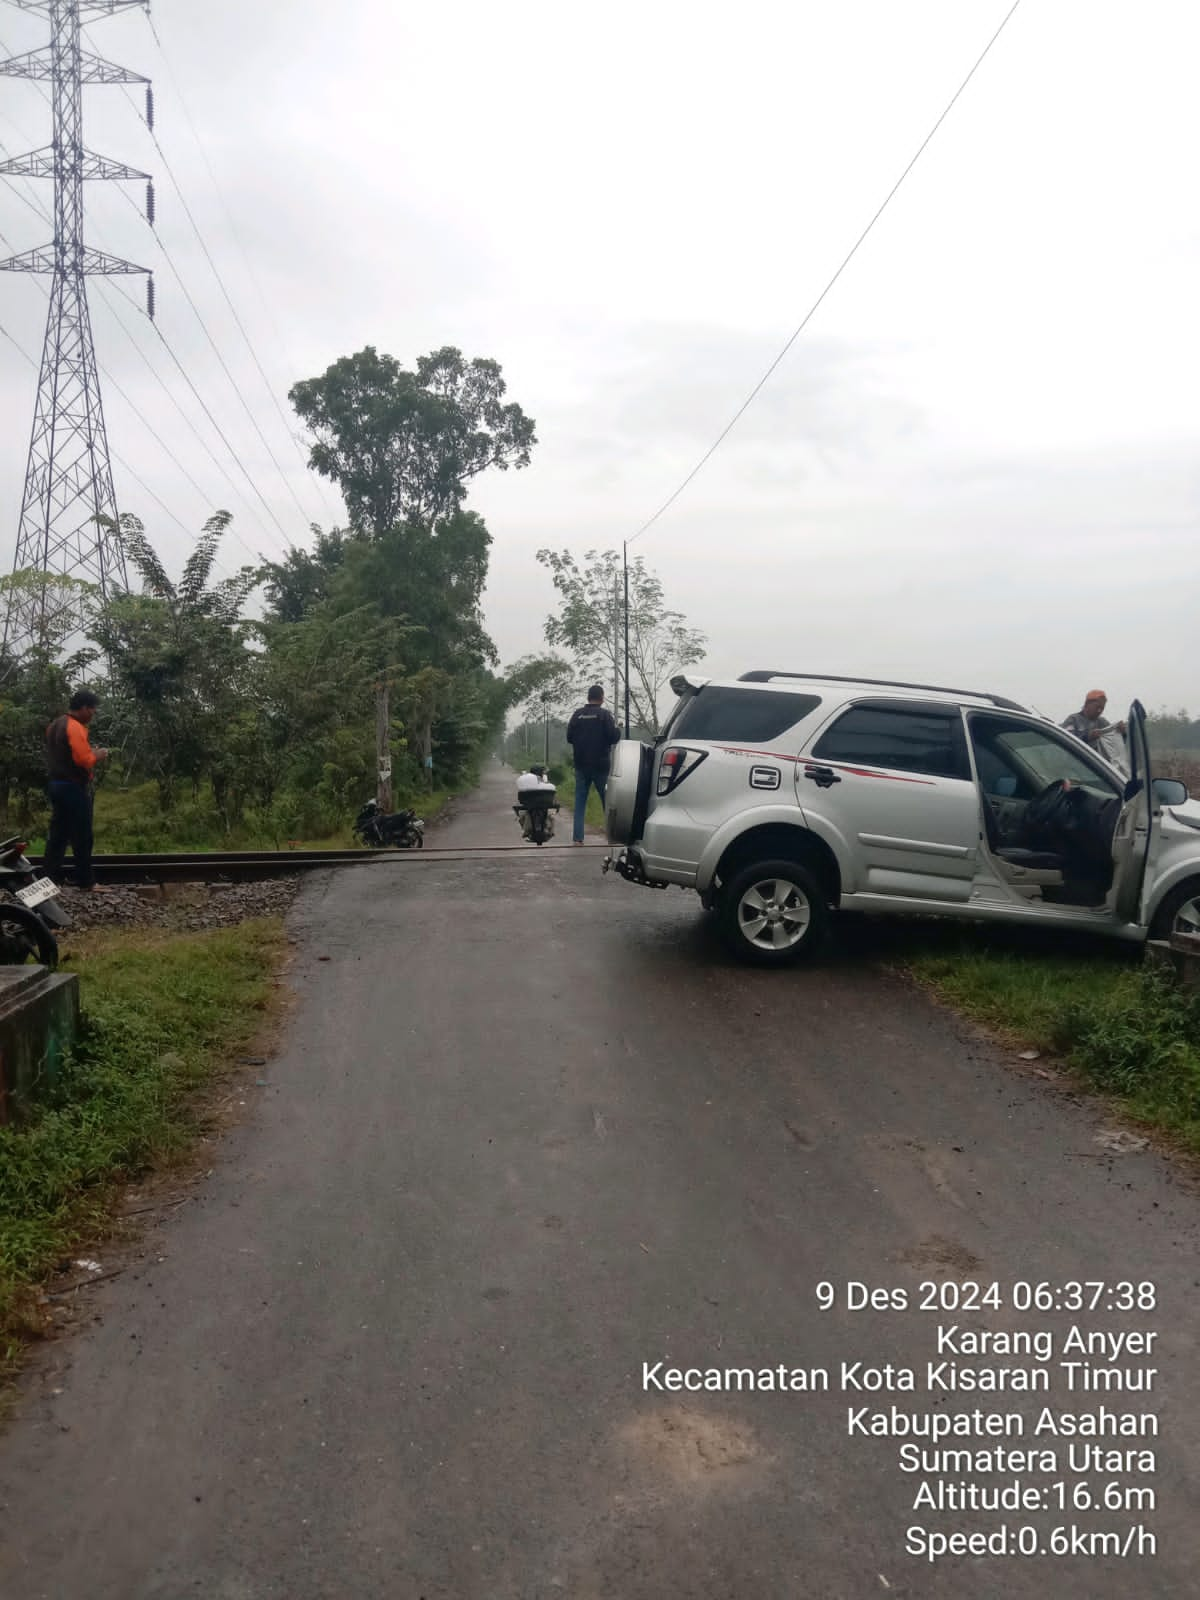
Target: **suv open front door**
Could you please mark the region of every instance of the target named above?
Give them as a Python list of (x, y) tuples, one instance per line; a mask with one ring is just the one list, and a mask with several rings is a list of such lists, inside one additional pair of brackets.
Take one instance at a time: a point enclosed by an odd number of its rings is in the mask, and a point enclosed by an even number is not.
[(1155, 835), (1158, 810), (1154, 798), (1145, 709), (1136, 699), (1129, 710), (1126, 735), (1130, 774), (1125, 791), (1125, 802), (1114, 832), (1112, 850), (1116, 891), (1113, 908), (1115, 917), (1120, 921), (1137, 924), (1143, 921), (1142, 904), (1148, 866)]

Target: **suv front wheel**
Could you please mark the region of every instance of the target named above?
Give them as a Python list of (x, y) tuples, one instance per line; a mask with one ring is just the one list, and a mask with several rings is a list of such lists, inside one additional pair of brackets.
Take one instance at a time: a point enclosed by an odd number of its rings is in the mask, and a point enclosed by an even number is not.
[(782, 966), (812, 956), (827, 938), (830, 918), (825, 896), (815, 877), (799, 863), (784, 859), (771, 859), (749, 864), (722, 886), (716, 906), (720, 928), (727, 943), (740, 959), (761, 966)]

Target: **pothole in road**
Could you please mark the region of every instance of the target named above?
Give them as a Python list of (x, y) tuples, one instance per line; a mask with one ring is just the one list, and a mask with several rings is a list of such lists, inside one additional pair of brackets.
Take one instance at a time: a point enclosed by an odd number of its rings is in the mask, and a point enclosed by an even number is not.
[(897, 1259), (902, 1263), (918, 1270), (944, 1276), (965, 1276), (977, 1272), (982, 1266), (981, 1260), (964, 1246), (952, 1240), (939, 1236), (930, 1236), (909, 1249), (900, 1253)]
[(682, 1407), (671, 1411), (660, 1411), (632, 1419), (621, 1430), (622, 1441), (643, 1463), (681, 1487), (715, 1487), (751, 1464), (764, 1464), (765, 1457), (751, 1430), (726, 1418)]

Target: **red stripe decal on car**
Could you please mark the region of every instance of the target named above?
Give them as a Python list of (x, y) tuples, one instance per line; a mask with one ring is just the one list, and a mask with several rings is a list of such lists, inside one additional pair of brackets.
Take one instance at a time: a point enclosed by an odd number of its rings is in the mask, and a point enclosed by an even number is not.
[(934, 787), (935, 780), (859, 768), (843, 763), (826, 761), (821, 759), (738, 747), (718, 746), (724, 753), (761, 759), (765, 758), (798, 764), (802, 763), (807, 767), (824, 767), (862, 777), (917, 784)]
[(721, 746), (720, 748), (724, 753), (752, 757), (756, 759), (773, 759), (788, 762), (795, 764), (805, 758), (795, 755), (789, 755), (767, 751)]
[(933, 785), (934, 780), (900, 775), (891, 773), (863, 769), (839, 763), (815, 762), (810, 762), (806, 764), (817, 766), (830, 766), (835, 770), (847, 772), (851, 774), (864, 777), (927, 785)]

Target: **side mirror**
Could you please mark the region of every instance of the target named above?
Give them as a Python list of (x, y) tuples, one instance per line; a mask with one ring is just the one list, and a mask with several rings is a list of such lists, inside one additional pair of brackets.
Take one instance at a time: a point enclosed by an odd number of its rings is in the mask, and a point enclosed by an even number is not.
[(1182, 806), (1190, 799), (1189, 792), (1186, 784), (1179, 780), (1170, 778), (1156, 778), (1153, 782), (1153, 797), (1160, 806), (1171, 807)]

